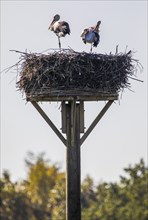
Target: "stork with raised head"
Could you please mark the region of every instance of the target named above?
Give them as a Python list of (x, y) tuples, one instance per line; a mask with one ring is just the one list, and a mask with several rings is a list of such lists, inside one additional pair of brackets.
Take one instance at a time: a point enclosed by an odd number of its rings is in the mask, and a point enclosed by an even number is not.
[(90, 51), (92, 52), (92, 46), (97, 47), (97, 44), (98, 46), (100, 40), (99, 29), (101, 22), (102, 21), (98, 21), (96, 25), (88, 28), (85, 28), (82, 32), (81, 36), (80, 36), (85, 44), (88, 43), (92, 44), (91, 45)]
[(60, 15), (56, 14), (53, 19), (53, 20), (50, 25), (48, 29), (52, 31), (57, 35), (59, 44), (59, 48), (61, 51), (61, 46), (60, 37), (65, 37), (67, 33), (68, 34), (70, 35), (70, 31), (69, 24), (67, 22), (63, 21), (59, 21), (60, 17)]

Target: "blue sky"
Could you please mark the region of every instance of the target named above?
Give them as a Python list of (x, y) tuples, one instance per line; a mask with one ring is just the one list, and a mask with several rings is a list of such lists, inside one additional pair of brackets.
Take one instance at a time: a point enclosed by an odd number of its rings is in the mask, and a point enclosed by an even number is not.
[[(13, 49), (16, 50), (32, 52), (40, 52), (52, 48), (58, 48), (58, 43), (57, 38), (53, 32), (48, 31), (49, 25), (53, 17), (57, 13), (61, 15), (61, 20), (65, 20), (69, 23), (71, 30), (71, 35), (61, 39), (62, 47), (66, 48), (70, 47), (77, 51), (84, 51), (89, 52), (90, 46), (83, 43), (80, 37), (83, 28), (93, 25), (99, 20), (101, 20), (100, 37), (100, 45), (92, 51), (99, 53), (104, 53), (115, 52), (116, 45), (119, 45), (119, 51), (123, 53), (128, 45), (128, 50), (135, 50), (134, 58), (139, 59), (144, 68), (142, 73), (137, 73), (138, 78), (144, 81), (144, 83), (140, 83), (136, 81), (130, 80), (133, 92), (126, 89), (118, 101), (114, 103), (82, 146), (81, 156), (82, 180), (88, 173), (97, 181), (103, 180), (108, 181), (115, 181), (119, 180), (119, 175), (123, 173), (123, 168), (131, 164), (137, 163), (143, 157), (146, 162), (147, 142), (147, 1), (35, 1), (1, 1), (1, 70), (16, 63), (19, 59), (19, 54), (8, 51)], [(63, 170), (65, 169), (66, 150), (64, 146), (30, 103), (26, 103), (25, 98), (16, 88), (16, 69), (1, 75), (1, 149), (2, 169), (9, 169), (13, 180), (17, 180), (26, 177), (26, 169), (24, 163), (27, 151), (31, 151), (36, 154), (43, 151), (46, 152), (46, 157), (53, 162), (59, 162)], [(92, 121), (105, 104), (104, 102), (85, 103), (85, 125), (87, 128)], [(47, 103), (42, 106), (59, 129), (61, 127), (59, 103)]]

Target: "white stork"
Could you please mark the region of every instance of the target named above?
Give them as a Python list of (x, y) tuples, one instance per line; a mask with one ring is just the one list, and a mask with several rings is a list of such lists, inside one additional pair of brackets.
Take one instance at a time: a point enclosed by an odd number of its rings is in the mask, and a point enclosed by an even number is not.
[(67, 22), (63, 21), (59, 21), (60, 17), (60, 15), (56, 14), (53, 19), (53, 20), (50, 25), (48, 29), (52, 31), (57, 35), (59, 44), (59, 48), (61, 51), (61, 46), (60, 37), (65, 37), (67, 33), (68, 34), (70, 35), (70, 31), (69, 24)]
[(92, 46), (97, 47), (97, 44), (98, 46), (100, 40), (99, 29), (101, 22), (102, 21), (98, 21), (96, 25), (92, 27), (86, 28), (83, 30), (81, 36), (80, 36), (85, 44), (88, 43), (92, 44), (91, 45), (91, 49), (90, 50), (92, 53)]

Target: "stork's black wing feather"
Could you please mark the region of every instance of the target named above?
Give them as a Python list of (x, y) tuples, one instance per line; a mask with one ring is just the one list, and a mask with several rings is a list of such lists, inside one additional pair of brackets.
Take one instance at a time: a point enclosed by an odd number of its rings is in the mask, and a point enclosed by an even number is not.
[(100, 36), (97, 32), (93, 32), (95, 33), (95, 40), (93, 44), (94, 47), (97, 47), (98, 43), (99, 45), (100, 40)]
[(58, 23), (60, 24), (58, 28), (59, 30), (59, 31), (63, 32), (64, 35), (69, 34), (70, 34), (70, 28), (68, 23), (64, 21)]

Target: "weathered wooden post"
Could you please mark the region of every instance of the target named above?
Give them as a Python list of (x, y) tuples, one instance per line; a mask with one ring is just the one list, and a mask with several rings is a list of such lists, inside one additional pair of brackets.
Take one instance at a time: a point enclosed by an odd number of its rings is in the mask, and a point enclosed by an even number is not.
[(67, 134), (67, 147), (66, 152), (67, 150), (66, 159), (66, 191), (66, 219), (69, 220), (73, 220), (77, 219), (81, 220), (81, 160), (80, 139), (80, 133), (84, 132), (84, 108), (83, 102), (77, 102), (74, 98), (73, 100), (66, 103), (62, 101), (62, 132)]
[(66, 219), (69, 220), (74, 220), (78, 219), (81, 220), (81, 207), (80, 194), (81, 194), (80, 165), (81, 154), (80, 147), (80, 116), (79, 105), (78, 103), (77, 105), (75, 100), (71, 101), (70, 100), (66, 106), (66, 130), (67, 138), (67, 150), (66, 148), (67, 153), (66, 166), (67, 166), (66, 173), (66, 193), (67, 197), (66, 202)]

